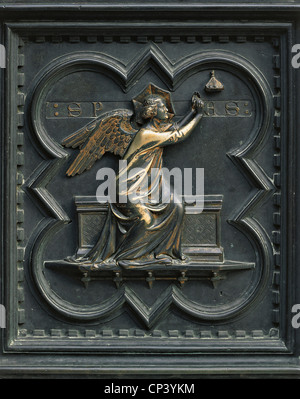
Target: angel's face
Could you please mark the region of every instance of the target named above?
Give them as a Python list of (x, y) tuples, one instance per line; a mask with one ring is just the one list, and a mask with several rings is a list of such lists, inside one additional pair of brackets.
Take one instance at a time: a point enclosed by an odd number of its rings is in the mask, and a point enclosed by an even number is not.
[(156, 118), (160, 120), (167, 120), (168, 118), (168, 110), (163, 100), (162, 99), (158, 99), (156, 103), (157, 107), (157, 111)]

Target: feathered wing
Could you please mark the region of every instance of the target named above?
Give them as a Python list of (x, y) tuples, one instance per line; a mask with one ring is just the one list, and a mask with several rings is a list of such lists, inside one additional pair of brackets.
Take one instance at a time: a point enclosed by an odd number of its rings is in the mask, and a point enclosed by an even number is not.
[(106, 151), (123, 157), (127, 149), (138, 131), (133, 128), (130, 122), (132, 112), (125, 110), (119, 110), (104, 115), (91, 122), (62, 141), (62, 145), (73, 148), (79, 147), (81, 150), (65, 174), (69, 176), (80, 174), (89, 169), (93, 166), (95, 162), (103, 156)]
[(98, 117), (98, 118), (89, 123), (77, 131), (73, 133), (62, 141), (62, 145), (69, 148), (77, 148), (77, 147), (81, 148), (81, 147), (89, 136), (93, 133), (95, 129), (100, 123), (102, 118)]

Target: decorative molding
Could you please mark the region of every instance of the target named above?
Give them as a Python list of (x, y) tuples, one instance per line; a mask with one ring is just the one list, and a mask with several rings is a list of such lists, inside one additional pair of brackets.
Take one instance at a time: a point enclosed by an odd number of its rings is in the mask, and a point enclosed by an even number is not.
[[(63, 28), (66, 32), (62, 34), (53, 32), (46, 24), (43, 24), (44, 35), (37, 35), (29, 36), (24, 24), (19, 23), (17, 28), (24, 26), (20, 35), (24, 42), (34, 41), (36, 43), (50, 43), (57, 44), (66, 43), (77, 44), (82, 42), (87, 43), (99, 43), (103, 44), (120, 43), (124, 44), (133, 43), (137, 43), (146, 44), (167, 42), (176, 44), (180, 43), (193, 44), (195, 43), (208, 44), (214, 43), (219, 44), (238, 43), (242, 44), (247, 43), (261, 43), (265, 42), (276, 43), (278, 40), (276, 29), (271, 33), (269, 29), (265, 30), (261, 35), (248, 32), (244, 35), (232, 34), (232, 28), (223, 28), (224, 34), (221, 35), (211, 31), (215, 29), (202, 24), (191, 25), (187, 24), (186, 32), (182, 33), (176, 29), (177, 34), (165, 33), (161, 35), (152, 33), (144, 35), (139, 35), (135, 33), (131, 34), (127, 32), (131, 27), (124, 25), (123, 29), (127, 31), (123, 34), (116, 34), (114, 29), (108, 26), (100, 23), (93, 28), (90, 28), (90, 31), (95, 31), (91, 34), (84, 34), (78, 35), (78, 29), (73, 27), (72, 25), (68, 28)], [(74, 31), (74, 34), (68, 34), (68, 31)], [(101, 27), (102, 33), (98, 34)], [(13, 28), (16, 24), (10, 24)], [(60, 27), (56, 31), (61, 32)], [(105, 34), (106, 30), (111, 34)], [(199, 33), (202, 31), (206, 31), (206, 33)], [(161, 26), (158, 30), (161, 31)], [(244, 26), (249, 24), (242, 24)]]
[[(244, 171), (257, 190), (251, 199), (247, 200), (244, 212), (235, 214), (229, 221), (248, 235), (252, 237), (259, 254), (263, 255), (265, 264), (271, 264), (271, 251), (268, 242), (268, 236), (257, 222), (246, 216), (260, 203), (267, 200), (274, 192), (274, 227), (273, 243), (275, 247), (275, 265), (279, 267), (274, 271), (274, 323), (278, 327), (278, 317), (279, 295), (278, 286), (280, 250), (279, 245), (280, 220), (280, 184), (280, 163), (278, 163), (280, 152), (279, 106), (280, 102), (279, 95), (275, 96), (275, 113), (274, 117), (275, 133), (275, 149), (274, 164), (277, 169), (273, 181), (268, 178), (258, 164), (250, 158), (265, 139), (271, 123), (270, 118), (272, 107), (270, 103), (264, 102), (267, 118), (267, 123), (260, 131), (253, 134), (246, 145), (228, 155), (236, 165)], [(117, 79), (124, 91), (130, 90), (132, 82), (139, 76), (151, 65), (158, 69), (164, 77), (164, 82), (173, 89), (180, 85), (186, 77), (200, 70), (202, 66), (211, 62), (223, 64), (220, 55), (225, 55), (225, 62), (229, 68), (234, 67), (243, 68), (243, 72), (249, 75), (249, 66), (253, 78), (259, 80), (258, 89), (261, 93), (263, 98), (267, 98), (267, 94), (270, 90), (261, 76), (257, 74), (251, 65), (243, 65), (244, 60), (236, 60), (230, 52), (223, 51), (213, 54), (208, 52), (198, 64), (195, 56), (174, 65), (164, 55), (158, 47), (151, 45), (141, 56), (136, 67), (133, 63), (126, 66), (116, 63), (102, 55), (102, 60), (91, 54), (92, 63), (96, 65), (99, 59), (101, 65), (114, 64), (113, 69), (117, 69)], [(69, 219), (65, 212), (47, 190), (47, 185), (56, 172), (66, 161), (67, 153), (58, 145), (48, 138), (36, 124), (36, 120), (33, 116), (33, 124), (41, 144), (50, 157), (55, 159), (44, 162), (32, 175), (26, 182), (28, 193), (39, 201), (51, 220), (45, 220), (44, 225), (40, 227), (40, 235), (35, 244), (37, 249), (40, 243), (45, 242), (47, 236), (52, 236), (63, 224), (68, 223)], [(44, 82), (48, 87), (51, 82), (51, 72), (57, 73), (57, 66), (61, 65), (61, 77), (70, 66), (70, 72), (75, 65), (82, 67), (81, 61), (86, 63), (86, 59), (78, 59), (78, 54), (72, 54), (64, 66), (65, 58), (63, 57), (52, 65), (47, 66), (47, 72), (43, 71), (37, 84), (27, 96), (33, 99), (32, 113), (37, 116), (39, 109), (38, 101), (34, 101), (42, 92)], [(24, 292), (22, 286), (24, 272), (23, 267), (24, 249), (21, 238), (25, 236), (22, 227), (22, 202), (18, 202), (18, 248), (20, 263), (18, 268), (20, 277), (20, 323), (24, 322), (24, 310), (21, 305), (24, 298)], [(169, 335), (165, 332), (159, 334), (159, 330), (153, 330), (153, 336), (185, 337), (191, 339), (196, 338), (207, 338), (205, 331), (195, 335), (195, 330), (190, 330), (186, 333), (172, 331)], [(24, 122), (24, 93), (18, 97), (18, 110), (19, 120), (18, 143), (23, 143), (22, 127)], [(17, 162), (18, 170), (17, 181), (23, 183), (21, 171), (24, 160), (24, 154), (22, 150), (22, 144), (18, 144)], [(146, 326), (151, 327), (160, 316), (155, 316), (155, 305), (148, 314), (140, 316)], [(189, 36), (184, 38), (189, 44), (200, 40), (204, 43), (210, 43), (217, 38), (210, 36)], [(279, 55), (274, 55), (275, 87), (280, 94)], [(22, 68), (24, 61), (24, 55), (19, 53), (18, 80), (20, 89), (24, 83), (24, 75)], [(265, 338), (266, 334), (256, 331), (251, 333), (237, 332), (235, 337)], [(261, 278), (263, 282), (261, 292), (266, 285), (270, 270), (268, 266), (262, 273)], [(131, 293), (127, 292), (125, 297), (128, 304), (135, 309), (139, 307), (135, 299), (130, 301)], [(219, 332), (214, 338), (224, 339), (233, 336), (224, 330)], [(112, 336), (132, 337), (134, 334), (122, 330), (122, 334), (113, 332)], [(237, 36), (234, 40), (238, 43), (244, 43), (250, 38), (246, 36)], [(35, 337), (48, 335), (44, 330), (37, 329), (33, 334)], [(172, 294), (166, 296), (165, 306), (171, 306), (168, 299), (173, 298), (176, 290), (172, 289)], [(64, 40), (63, 36), (51, 37), (52, 43), (58, 43)], [(47, 36), (40, 36), (35, 39), (37, 43), (42, 43), (48, 40)], [(221, 36), (216, 40), (220, 43), (228, 43), (228, 36)], [(169, 41), (175, 43), (184, 39), (179, 36), (172, 36)], [(94, 36), (88, 36), (86, 40), (91, 43), (95, 43), (99, 39)], [(258, 42), (266, 40), (266, 36), (258, 36), (251, 39)], [(87, 336), (92, 337), (97, 334), (93, 330), (87, 330)], [(155, 37), (154, 42), (161, 43), (166, 37)], [(126, 36), (119, 41), (126, 44), (131, 38)], [(68, 337), (76, 336), (75, 330), (70, 330)], [(103, 337), (109, 337), (108, 330), (102, 330)], [(78, 38), (72, 37), (70, 43), (78, 43)], [(270, 336), (279, 337), (274, 328)], [(60, 334), (58, 330), (52, 329), (51, 335)], [(22, 201), (22, 194), (18, 193), (18, 201)], [(25, 328), (19, 332), (28, 336)], [(140, 38), (141, 42), (147, 42), (146, 38)], [(109, 43), (107, 35), (103, 42)], [(140, 336), (147, 334), (144, 330), (135, 330), (144, 332)], [(34, 251), (33, 260), (36, 255)]]
[(274, 94), (274, 120), (273, 124), (274, 128), (274, 168), (273, 181), (276, 188), (273, 201), (274, 205), (273, 219), (274, 229), (272, 232), (272, 238), (274, 250), (274, 260), (273, 283), (273, 305), (272, 318), (274, 325), (278, 328), (280, 324), (280, 283), (281, 253), (281, 202), (279, 199), (281, 195), (281, 132), (282, 128), (281, 107), (282, 102), (281, 93), (281, 66), (280, 43), (279, 38), (273, 38), (273, 44), (275, 53), (273, 57), (274, 83), (275, 81)]
[(154, 329), (150, 331), (135, 328), (127, 329), (96, 329), (90, 328), (88, 329), (36, 329), (32, 330), (24, 329), (19, 330), (19, 338), (40, 339), (42, 341), (51, 338), (59, 339), (62, 338), (68, 338), (80, 340), (87, 338), (91, 340), (100, 342), (105, 341), (110, 338), (115, 339), (120, 337), (132, 339), (133, 338), (142, 338), (143, 340), (149, 338), (161, 338), (166, 339), (170, 338), (190, 340), (191, 339), (204, 339), (212, 341), (217, 340), (235, 340), (235, 343), (246, 341), (253, 339), (260, 340), (277, 340), (279, 332), (275, 327), (266, 332), (262, 330), (236, 330), (234, 332), (222, 329), (208, 330), (203, 329), (191, 330), (164, 330)]
[(17, 144), (16, 161), (17, 166), (16, 175), (16, 197), (17, 223), (16, 227), (17, 235), (17, 275), (18, 283), (17, 287), (18, 317), (18, 324), (21, 325), (25, 322), (25, 318), (24, 299), (25, 301), (23, 284), (24, 280), (24, 258), (25, 254), (24, 237), (24, 211), (23, 207), (24, 203), (24, 193), (23, 189), (24, 177), (23, 173), (24, 159), (24, 135), (23, 131), (24, 123), (24, 114), (25, 94), (23, 93), (24, 79), (24, 73), (23, 69), (25, 60), (25, 55), (23, 52), (23, 42), (21, 38), (18, 38), (18, 53), (16, 98), (17, 114), (17, 135), (16, 146)]
[[(58, 58), (39, 74), (39, 78), (29, 97), (30, 109), (33, 129), (42, 146), (51, 156), (56, 158), (51, 169), (59, 168), (66, 158), (67, 154), (58, 143), (54, 142), (47, 134), (40, 120), (42, 99), (54, 80), (77, 70), (98, 70), (102, 72), (109, 71), (110, 76), (115, 76), (115, 80), (126, 91), (130, 90), (134, 82), (149, 68), (158, 69), (165, 83), (174, 89), (191, 75), (213, 65), (246, 77), (247, 81), (256, 97), (257, 105), (261, 107), (257, 130), (253, 132), (245, 144), (228, 155), (244, 172), (255, 188), (253, 196), (243, 204), (243, 211), (233, 215), (230, 222), (250, 237), (260, 256), (258, 262), (261, 272), (251, 293), (247, 299), (236, 305), (228, 313), (233, 317), (249, 307), (254, 301), (258, 301), (268, 281), (272, 259), (269, 238), (257, 222), (247, 215), (260, 203), (271, 195), (273, 188), (273, 184), (260, 167), (252, 158), (266, 139), (272, 122), (272, 97), (270, 88), (255, 66), (245, 59), (227, 51), (207, 51), (187, 57), (175, 64), (171, 63), (157, 46), (151, 45), (141, 55), (138, 60), (134, 59), (125, 66), (118, 61), (103, 54), (90, 52), (76, 53)], [(44, 248), (46, 241), (65, 223), (69, 222), (68, 218), (60, 207), (48, 194), (46, 187), (54, 174), (35, 172), (27, 186), (30, 191), (35, 187), (35, 193), (39, 193), (39, 197), (45, 208), (55, 215), (56, 221), (49, 222), (47, 229), (43, 230), (37, 239), (32, 254), (33, 274), (38, 288), (48, 303), (57, 311), (67, 317), (88, 318), (94, 318), (93, 314), (106, 315), (112, 311), (112, 303), (117, 308), (123, 299), (133, 298), (132, 294), (126, 291), (122, 294), (110, 299), (103, 311), (103, 305), (90, 308), (82, 308), (81, 314), (78, 306), (72, 310), (72, 306), (58, 298), (54, 292), (50, 290), (41, 267), (42, 260), (39, 248)], [(133, 299), (131, 308), (141, 316), (144, 311)], [(213, 312), (212, 318), (217, 320), (222, 317), (226, 318), (227, 312)], [(194, 312), (200, 319), (209, 317), (199, 309)], [(167, 300), (176, 303), (176, 295), (169, 295)], [(39, 181), (43, 181), (42, 187), (43, 197), (37, 189), (40, 185)], [(146, 316), (145, 325), (152, 326)]]

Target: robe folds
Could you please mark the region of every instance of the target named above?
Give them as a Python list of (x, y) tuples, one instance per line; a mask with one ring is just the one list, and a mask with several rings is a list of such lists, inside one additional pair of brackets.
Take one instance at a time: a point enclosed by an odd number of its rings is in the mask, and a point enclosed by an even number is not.
[[(164, 133), (157, 133), (137, 147), (125, 160), (116, 177), (116, 191), (117, 195), (115, 203), (109, 201), (107, 218), (98, 240), (94, 246), (81, 260), (101, 267), (102, 262), (116, 262), (122, 266), (135, 267), (159, 263), (172, 263), (172, 259), (180, 260), (184, 258), (181, 252), (181, 241), (182, 223), (184, 215), (184, 205), (180, 197), (176, 193), (163, 174), (162, 161), (163, 146), (177, 141), (181, 135), (172, 133), (168, 134)], [(162, 136), (168, 140), (162, 140)]]

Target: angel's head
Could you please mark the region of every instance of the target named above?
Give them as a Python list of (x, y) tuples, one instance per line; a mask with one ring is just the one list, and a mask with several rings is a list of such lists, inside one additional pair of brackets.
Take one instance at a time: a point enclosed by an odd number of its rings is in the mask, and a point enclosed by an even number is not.
[(168, 109), (165, 102), (164, 101), (160, 96), (156, 95), (150, 95), (145, 98), (145, 99), (143, 103), (143, 108), (142, 113), (141, 115), (144, 120), (156, 118), (159, 120), (163, 121), (168, 119)]

